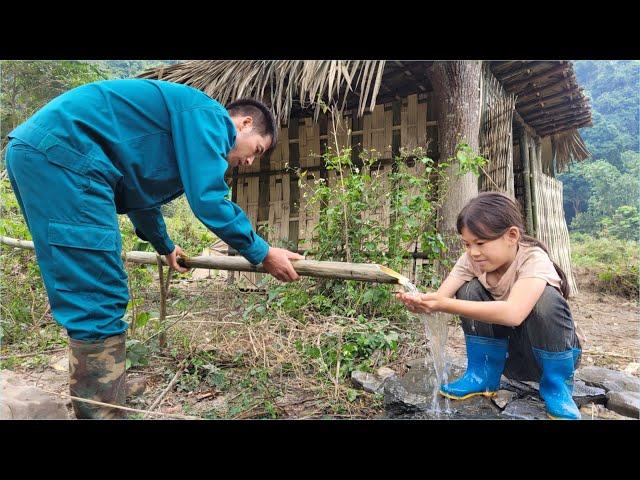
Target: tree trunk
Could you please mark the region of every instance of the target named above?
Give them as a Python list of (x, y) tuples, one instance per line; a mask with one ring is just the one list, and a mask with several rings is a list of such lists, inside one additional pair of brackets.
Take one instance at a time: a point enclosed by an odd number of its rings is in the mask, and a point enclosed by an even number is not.
[[(435, 91), (438, 104), (438, 149), (441, 161), (445, 161), (454, 155), (457, 144), (465, 141), (474, 151), (478, 153), (481, 108), (480, 89), (482, 61), (435, 61), (431, 71), (431, 80)], [(456, 223), (457, 215), (467, 202), (478, 194), (478, 179), (472, 174), (458, 175), (458, 164), (455, 160), (448, 168), (449, 183), (442, 210), (442, 217), (439, 230), (446, 240), (450, 252), (448, 256), (452, 261), (456, 260), (461, 250), (460, 243), (457, 239)]]

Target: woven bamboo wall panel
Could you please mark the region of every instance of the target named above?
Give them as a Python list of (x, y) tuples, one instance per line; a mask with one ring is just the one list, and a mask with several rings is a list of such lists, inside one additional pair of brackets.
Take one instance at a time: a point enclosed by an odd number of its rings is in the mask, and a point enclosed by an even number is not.
[(572, 293), (577, 293), (577, 288), (571, 267), (570, 239), (563, 208), (563, 187), (561, 182), (541, 173), (536, 172), (533, 176), (537, 197), (535, 207), (538, 220), (538, 227), (537, 238), (547, 245), (551, 259), (562, 268), (566, 275)]
[(276, 146), (269, 159), (269, 171), (279, 171), (284, 169), (288, 166), (289, 160), (289, 150), (288, 127), (281, 127), (278, 133), (278, 140)]
[[(242, 177), (238, 179), (237, 190), (237, 202), (245, 212), (255, 231), (257, 227), (257, 223), (259, 203), (259, 195), (258, 191), (259, 185), (259, 178), (257, 177)], [(256, 284), (258, 280), (257, 275), (263, 275), (249, 272), (229, 272), (232, 277), (237, 281), (240, 287), (250, 287)]]
[(489, 179), (483, 173), (480, 178), (480, 191), (499, 191), (515, 198), (514, 185), (512, 125), (516, 99), (515, 95), (506, 93), (500, 83), (485, 65), (483, 72), (482, 104), (480, 138), (480, 153), (490, 162), (484, 167)]
[(270, 244), (278, 247), (287, 246), (289, 235), (289, 231), (290, 207), (289, 203), (290, 193), (290, 174), (270, 175), (269, 182), (270, 193), (268, 226), (269, 232), (268, 239)]
[(299, 132), (300, 167), (303, 169), (307, 167), (317, 167), (321, 166), (322, 160), (320, 156), (320, 142), (319, 125), (310, 118), (300, 119)]
[(401, 147), (409, 149), (415, 149), (418, 145), (418, 98), (417, 94), (407, 96), (406, 105), (404, 102), (401, 110)]
[(373, 112), (364, 116), (363, 121), (363, 149), (371, 151), (373, 158), (390, 158), (391, 152), (392, 131), (390, 127), (392, 126), (392, 111), (385, 112), (384, 105), (376, 105)]
[(313, 247), (313, 230), (319, 219), (319, 206), (317, 203), (313, 205), (309, 205), (309, 196), (308, 192), (314, 188), (315, 183), (320, 177), (319, 172), (309, 172), (300, 179), (301, 187), (300, 204), (298, 218), (299, 224), (298, 249), (309, 249)]

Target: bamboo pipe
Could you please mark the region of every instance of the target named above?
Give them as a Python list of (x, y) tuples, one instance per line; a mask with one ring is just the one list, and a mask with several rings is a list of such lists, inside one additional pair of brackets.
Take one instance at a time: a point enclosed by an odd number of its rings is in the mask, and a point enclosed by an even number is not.
[[(377, 283), (398, 284), (405, 285), (410, 279), (386, 267), (376, 264), (338, 262), (305, 260), (291, 260), (294, 269), (300, 275), (321, 278), (329, 278)], [(267, 273), (262, 264), (253, 265), (243, 257), (217, 256), (199, 256), (185, 259), (180, 258), (179, 263), (183, 266), (189, 268), (196, 268)], [(124, 260), (135, 263), (157, 265), (157, 253), (132, 251), (121, 254)], [(28, 249), (34, 249), (33, 242), (0, 236), (0, 243), (19, 248)], [(167, 265), (165, 258), (161, 256), (163, 264)]]

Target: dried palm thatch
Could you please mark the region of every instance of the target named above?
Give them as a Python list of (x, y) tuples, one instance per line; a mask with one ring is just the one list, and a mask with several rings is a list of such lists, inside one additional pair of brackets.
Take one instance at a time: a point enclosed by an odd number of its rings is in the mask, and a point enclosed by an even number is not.
[(551, 140), (555, 143), (556, 149), (556, 168), (558, 172), (564, 171), (571, 162), (579, 162), (591, 156), (591, 155), (577, 129), (573, 129), (553, 135)]
[(239, 98), (250, 97), (261, 99), (270, 104), (279, 123), (288, 119), (295, 103), (301, 108), (315, 107), (314, 118), (317, 119), (324, 103), (331, 108), (342, 110), (349, 95), (359, 96), (358, 115), (362, 115), (367, 107), (373, 111), (382, 80), (385, 61), (339, 60), (257, 60), (236, 61), (208, 60), (206, 61), (189, 61), (169, 66), (158, 67), (140, 74), (138, 78), (158, 79), (186, 84), (203, 91), (223, 104)]

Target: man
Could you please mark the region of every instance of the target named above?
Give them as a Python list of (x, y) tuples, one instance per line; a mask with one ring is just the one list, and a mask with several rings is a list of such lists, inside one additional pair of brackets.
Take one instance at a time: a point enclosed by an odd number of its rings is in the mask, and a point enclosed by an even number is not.
[[(117, 214), (127, 213), (139, 237), (150, 242), (174, 270), (187, 271), (176, 262), (183, 252), (168, 236), (160, 207), (184, 193), (196, 217), (220, 238), (238, 251), (253, 264), (262, 263), (266, 270), (281, 281), (295, 281), (298, 277), (289, 260), (303, 258), (298, 254), (272, 247), (256, 234), (243, 211), (225, 197), (229, 192), (223, 176), (229, 166), (250, 165), (258, 157), (273, 149), (277, 140), (277, 125), (266, 106), (256, 100), (239, 100), (224, 107), (197, 89), (169, 82), (136, 79), (101, 81), (78, 87), (54, 99), (9, 134), (6, 162), (9, 177), (34, 242), (36, 254), (54, 317), (70, 336), (70, 389), (73, 396), (121, 405), (125, 404), (125, 341), (127, 324), (123, 319), (128, 301), (127, 279), (121, 260), (121, 242)], [(113, 418), (121, 416), (121, 410), (73, 400), (73, 407), (78, 418)]]

